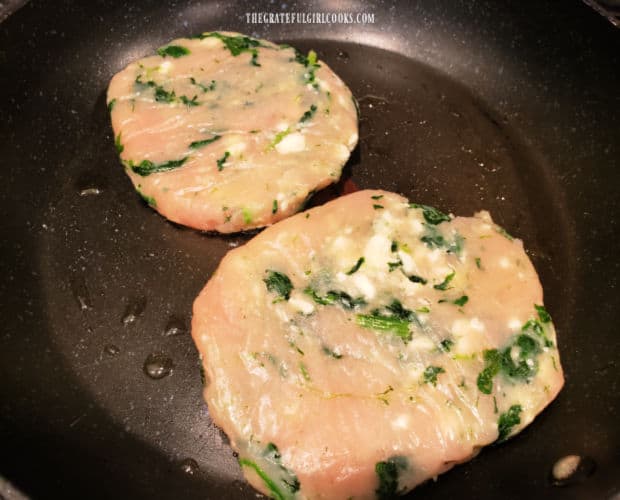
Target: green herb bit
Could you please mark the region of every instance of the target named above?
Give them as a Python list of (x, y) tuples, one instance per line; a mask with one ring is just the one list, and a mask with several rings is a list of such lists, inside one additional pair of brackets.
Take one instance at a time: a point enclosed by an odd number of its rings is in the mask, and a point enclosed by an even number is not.
[(498, 225), (495, 225), (495, 231), (509, 240), (509, 241), (513, 241), (514, 239), (514, 237), (509, 234), (504, 228)]
[(201, 104), (197, 101), (197, 95), (196, 95), (191, 99), (184, 95), (181, 95), (179, 99), (181, 100), (181, 102), (189, 107), (197, 106)]
[(356, 321), (359, 326), (369, 329), (393, 333), (402, 339), (404, 343), (408, 343), (412, 338), (412, 334), (409, 328), (409, 321), (395, 316), (388, 316), (376, 314), (365, 315), (359, 314), (356, 317)]
[(463, 237), (458, 233), (456, 233), (453, 242), (448, 245), (447, 250), (448, 253), (453, 253), (459, 256), (461, 252), (465, 241)]
[(135, 173), (144, 177), (153, 174), (173, 170), (182, 166), (189, 157), (185, 157), (178, 160), (171, 160), (160, 164), (156, 164), (149, 160), (142, 160), (139, 164), (135, 164), (131, 159), (125, 164)]
[(265, 47), (260, 42), (260, 41), (249, 37), (240, 35), (236, 36), (227, 36), (216, 32), (201, 34), (201, 38), (214, 37), (220, 39), (231, 53), (235, 57), (244, 52), (250, 52), (252, 56), (250, 63), (255, 66), (261, 66), (257, 61), (258, 54), (257, 47)]
[(392, 272), (397, 268), (402, 266), (402, 260), (398, 259), (400, 260), (393, 262), (388, 262), (389, 273), (390, 272)]
[(341, 354), (339, 354), (334, 351), (328, 347), (324, 345), (323, 347), (322, 345), (322, 352), (327, 355), (336, 359), (340, 359), (344, 356)]
[(424, 383), (430, 383), (435, 387), (437, 383), (437, 378), (440, 373), (445, 373), (445, 369), (443, 367), (433, 366), (428, 366), (424, 371), (423, 375)]
[(448, 288), (448, 286), (455, 276), (455, 271), (451, 272), (453, 273), (448, 274), (440, 284), (437, 284), (432, 287), (437, 290), (446, 291)]
[(318, 109), (316, 105), (312, 104), (310, 107), (310, 109), (305, 112), (299, 120), (299, 123), (303, 123), (311, 119)]
[(399, 246), (397, 241), (393, 240), (390, 248), (391, 252), (395, 252), (399, 250), (398, 249)]
[(416, 310), (417, 313), (430, 313), (430, 308), (426, 307), (428, 306), (424, 306), (417, 309)]
[(271, 212), (272, 214), (276, 214), (278, 210), (278, 203), (277, 199), (274, 199), (272, 204), (272, 208)]
[(201, 384), (204, 386), (206, 386), (206, 373), (201, 361), (199, 363), (200, 376)]
[(512, 405), (507, 412), (501, 414), (498, 421), (498, 429), (499, 433), (497, 441), (499, 444), (509, 438), (513, 428), (521, 423), (520, 416), (522, 409), (521, 405)]
[(230, 151), (225, 151), (224, 155), (219, 159), (216, 162), (218, 171), (222, 171), (224, 169), (225, 165), (224, 165), (230, 155)]
[(159, 102), (173, 103), (176, 99), (176, 95), (174, 91), (167, 91), (161, 86), (155, 86), (155, 101)]
[(273, 480), (254, 462), (244, 458), (239, 458), (239, 465), (252, 468), (256, 473), (263, 481), (270, 492), (274, 499), (279, 500), (287, 500), (287, 496), (281, 491)]
[(198, 87), (204, 92), (214, 91), (216, 87), (216, 81), (212, 79), (209, 85), (205, 85), (197, 81), (194, 77), (190, 77), (190, 82), (194, 85)]
[(423, 285), (426, 285), (428, 281), (426, 279), (416, 275), (411, 275), (406, 277), (413, 283), (419, 283)]
[(117, 100), (118, 99), (114, 98), (108, 103), (107, 108), (108, 106), (108, 112), (112, 112), (117, 101)]
[(427, 232), (419, 239), (423, 242), (430, 248), (440, 248), (445, 247), (447, 243), (444, 237), (439, 232), (435, 226), (424, 223), (427, 230)]
[(440, 347), (439, 347), (441, 351), (446, 352), (450, 352), (454, 344), (454, 341), (450, 339), (445, 339), (440, 342)]
[[(507, 347), (502, 353), (501, 360), (501, 368), (503, 373), (512, 378), (525, 380), (535, 375), (538, 369), (537, 355), (541, 352), (540, 346), (534, 338), (526, 334), (519, 334), (512, 346)], [(512, 351), (515, 347), (518, 352), (516, 362), (513, 358)]]
[(242, 215), (244, 224), (250, 224), (252, 221), (252, 215), (248, 208), (243, 208), (242, 211)]
[(311, 382), (311, 378), (307, 369), (307, 368), (304, 363), (300, 362), (299, 365), (300, 370), (303, 377), (307, 382)]
[(119, 133), (115, 138), (115, 146), (118, 154), (121, 154), (124, 150), (124, 146), (121, 142), (121, 132), (119, 132)]
[(287, 275), (273, 270), (268, 270), (268, 276), (263, 280), (269, 292), (276, 293), (278, 297), (274, 302), (284, 300), (288, 301), (290, 297), (291, 292), (294, 288), (291, 281)]
[(156, 208), (157, 204), (155, 198), (150, 196), (145, 195), (139, 188), (136, 188), (137, 193), (139, 194), (143, 201), (144, 201), (150, 206), (154, 208)]
[(453, 301), (453, 305), (454, 304), (461, 307), (465, 305), (468, 301), (469, 299), (467, 295), (463, 295), (457, 299)]
[(475, 260), (476, 265), (478, 269), (482, 269), (481, 263), (481, 259), (478, 257), (476, 257)]
[(534, 306), (538, 314), (539, 320), (543, 323), (548, 323), (552, 321), (551, 317), (543, 305), (537, 305), (535, 304)]
[(485, 368), (480, 373), (477, 378), (477, 385), (479, 390), (484, 394), (491, 394), (493, 387), (493, 378), (499, 373), (501, 362), (499, 353), (497, 349), (492, 349), (490, 350), (485, 350), (483, 354), (485, 364)]
[(346, 272), (346, 275), (351, 275), (358, 271), (365, 261), (365, 259), (363, 256), (359, 258), (354, 266)]
[(408, 466), (408, 461), (406, 457), (396, 456), (388, 459), (389, 460), (378, 462), (375, 466), (375, 470), (379, 483), (378, 488), (374, 491), (379, 500), (387, 500), (392, 499), (399, 494), (398, 477), (399, 479), (400, 472), (406, 470)]
[(214, 135), (214, 136), (208, 139), (201, 140), (190, 143), (189, 146), (190, 149), (198, 149), (208, 145), (220, 139), (222, 137), (219, 135)]
[(380, 200), (385, 195), (375, 195), (371, 196), (371, 199), (376, 200)]
[(437, 225), (451, 220), (450, 216), (430, 206), (419, 204), (414, 203), (410, 203), (408, 207), (422, 210), (424, 218), (426, 222), (432, 225)]
[(268, 149), (272, 149), (279, 143), (288, 135), (291, 133), (290, 127), (286, 129), (282, 131), (281, 131), (276, 134), (274, 139), (270, 144), (268, 148)]
[(377, 210), (380, 209), (384, 209), (384, 206), (379, 204), (373, 204), (373, 209)]
[(157, 54), (163, 57), (170, 56), (174, 58), (178, 58), (190, 54), (190, 50), (183, 46), (175, 45), (170, 45), (162, 47), (157, 50)]
[(367, 304), (362, 297), (353, 298), (345, 292), (332, 290), (327, 292), (326, 296), (322, 297), (313, 289), (311, 287), (307, 287), (304, 291), (305, 294), (310, 296), (317, 304), (324, 305), (332, 305), (338, 302), (344, 308), (350, 310), (362, 307)]

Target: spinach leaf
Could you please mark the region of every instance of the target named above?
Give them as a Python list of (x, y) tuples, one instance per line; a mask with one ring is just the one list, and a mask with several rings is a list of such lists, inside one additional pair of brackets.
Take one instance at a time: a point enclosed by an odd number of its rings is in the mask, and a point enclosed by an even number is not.
[(157, 54), (163, 57), (170, 56), (174, 58), (178, 58), (190, 54), (190, 51), (186, 47), (177, 45), (170, 45), (162, 47), (157, 50)]
[(521, 423), (520, 416), (522, 409), (521, 405), (512, 405), (507, 412), (501, 414), (498, 421), (498, 429), (499, 433), (498, 437), (497, 442), (500, 443), (506, 440), (509, 436), (512, 431), (513, 427)]
[(289, 300), (291, 292), (293, 289), (292, 283), (288, 276), (282, 273), (268, 269), (268, 276), (263, 280), (269, 292), (276, 293), (278, 297), (275, 301)]

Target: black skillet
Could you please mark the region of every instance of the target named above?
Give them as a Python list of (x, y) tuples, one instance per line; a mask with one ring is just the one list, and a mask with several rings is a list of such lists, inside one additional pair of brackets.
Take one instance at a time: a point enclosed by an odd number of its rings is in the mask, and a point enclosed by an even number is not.
[[(137, 198), (116, 157), (105, 105), (105, 91), (112, 74), (171, 39), (208, 30), (234, 30), (293, 44), (303, 50), (314, 48), (348, 84), (361, 103), (360, 143), (345, 171), (344, 181), (317, 198), (316, 203), (356, 186), (390, 189), (463, 216), (485, 208), (510, 232), (524, 239), (546, 290), (545, 301), (556, 322), (567, 382), (558, 399), (518, 439), (484, 450), (477, 459), (416, 490), (414, 498), (533, 498), (606, 499), (620, 493), (619, 254), (617, 189), (620, 185), (620, 32), (580, 1), (491, 2), (480, 0), (431, 0), (393, 4), (364, 2), (269, 3), (243, 2), (30, 2), (0, 25), (1, 167), (0, 201), (1, 213), (0, 474), (33, 498), (254, 498), (254, 491), (245, 484), (225, 436), (213, 426), (202, 398), (197, 356), (188, 332), (192, 301), (229, 248), (247, 241), (249, 236), (206, 236), (168, 223)], [(247, 24), (245, 12), (358, 12), (374, 14), (375, 24)], [(554, 486), (548, 475), (555, 460), (576, 453), (592, 461), (568, 486)], [(154, 352), (168, 357), (174, 365), (171, 375), (155, 381), (143, 373), (144, 360)]]

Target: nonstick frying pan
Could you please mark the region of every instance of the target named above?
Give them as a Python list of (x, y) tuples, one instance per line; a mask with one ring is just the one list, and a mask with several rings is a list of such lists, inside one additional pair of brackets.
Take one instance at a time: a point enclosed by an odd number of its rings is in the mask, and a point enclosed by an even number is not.
[[(544, 283), (545, 301), (556, 322), (567, 384), (557, 400), (521, 435), (414, 491), (415, 498), (610, 498), (620, 493), (620, 408), (618, 364), (620, 345), (618, 202), (620, 142), (620, 32), (580, 1), (491, 2), (482, 0), (401, 2), (323, 1), (311, 3), (100, 1), (29, 3), (0, 24), (1, 154), (1, 220), (0, 474), (33, 498), (256, 498), (244, 481), (225, 436), (211, 423), (202, 396), (197, 356), (188, 332), (192, 302), (227, 250), (247, 241), (252, 235), (208, 236), (166, 222), (137, 197), (115, 154), (104, 96), (112, 74), (173, 38), (209, 30), (234, 30), (315, 50), (349, 85), (361, 105), (360, 142), (338, 184), (315, 197), (314, 204), (359, 187), (388, 189), (456, 214), (470, 215), (484, 207), (511, 233), (523, 239)], [(375, 24), (247, 24), (245, 12), (372, 12)], [(586, 457), (586, 466), (567, 486), (555, 486), (548, 475), (555, 461), (571, 453)], [(173, 363), (172, 374), (156, 381), (144, 373), (144, 362), (151, 353)]]

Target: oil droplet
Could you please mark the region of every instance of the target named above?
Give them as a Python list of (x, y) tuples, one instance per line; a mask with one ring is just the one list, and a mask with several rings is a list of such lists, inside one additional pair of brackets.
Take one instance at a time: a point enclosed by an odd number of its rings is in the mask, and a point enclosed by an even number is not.
[(590, 458), (577, 455), (567, 455), (557, 460), (553, 466), (551, 473), (551, 481), (556, 486), (565, 486), (583, 481), (594, 472), (596, 465), (594, 461)]
[(165, 328), (164, 333), (165, 336), (173, 336), (185, 334), (187, 333), (187, 329), (185, 323), (182, 319), (177, 316), (171, 316), (168, 321)]
[(104, 353), (110, 356), (115, 356), (119, 354), (121, 349), (117, 346), (113, 344), (107, 344), (104, 348)]
[(346, 51), (340, 50), (338, 50), (337, 57), (339, 59), (346, 61), (349, 59), (349, 55)]
[(86, 283), (83, 277), (77, 277), (79, 278), (72, 279), (70, 284), (73, 295), (79, 306), (82, 311), (84, 311), (92, 308), (92, 305), (88, 288), (87, 289)]
[(193, 475), (197, 473), (199, 470), (199, 466), (195, 459), (189, 458), (182, 460), (180, 464), (181, 471), (189, 475)]
[(122, 323), (126, 326), (130, 325), (136, 322), (137, 320), (144, 311), (146, 307), (146, 298), (139, 298), (129, 303), (126, 308), (122, 318)]
[(80, 189), (79, 194), (81, 197), (92, 196), (96, 196), (100, 194), (101, 194), (102, 190), (100, 188), (94, 187), (90, 187), (88, 188)]
[(160, 353), (152, 353), (146, 359), (143, 368), (144, 373), (149, 377), (153, 379), (158, 380), (170, 375), (172, 373), (174, 366), (172, 359), (165, 355)]

